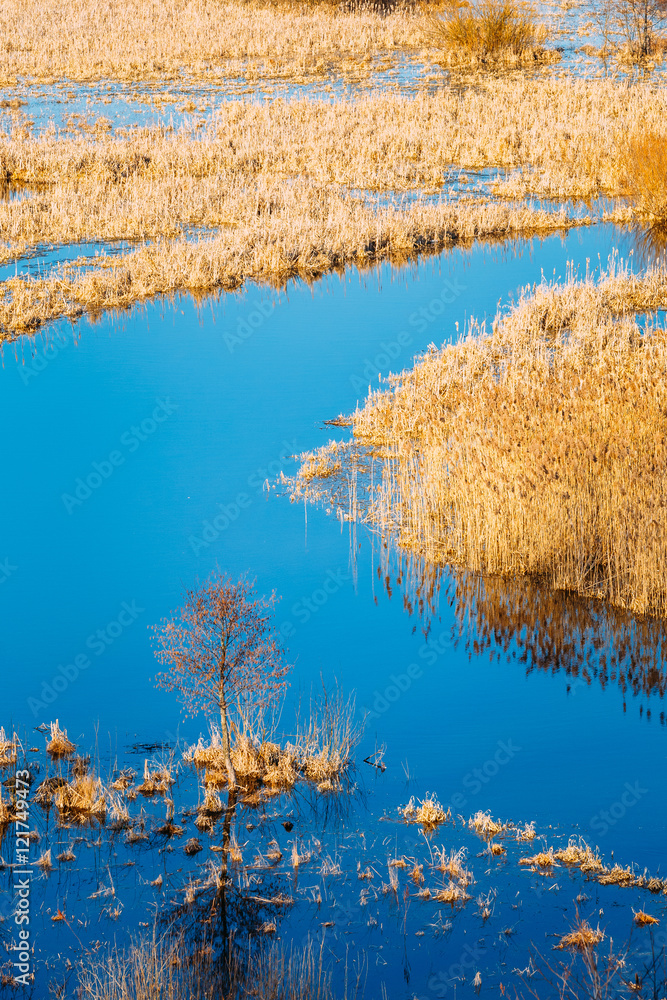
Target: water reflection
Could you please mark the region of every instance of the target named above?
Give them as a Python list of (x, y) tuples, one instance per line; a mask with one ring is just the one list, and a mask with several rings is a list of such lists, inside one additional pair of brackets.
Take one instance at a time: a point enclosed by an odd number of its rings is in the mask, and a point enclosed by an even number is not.
[(651, 226), (635, 223), (630, 226), (628, 240), (631, 244), (636, 259), (642, 267), (659, 267), (663, 269), (667, 268), (667, 225), (663, 223), (657, 223)]
[[(395, 567), (381, 566), (378, 573), (390, 597), (393, 585), (400, 586), (406, 611), (422, 618), (426, 637), (443, 601), (451, 607), (456, 622), (452, 627), (452, 641), (455, 647), (464, 646), (471, 658), (486, 653), (495, 662), (514, 660), (525, 665), (527, 675), (539, 670), (554, 675), (563, 672), (569, 678), (568, 691), (598, 683), (603, 690), (615, 684), (623, 694), (623, 711), (627, 709), (627, 695), (640, 698), (639, 713), (650, 719), (652, 715), (649, 699), (664, 699), (667, 681), (663, 660), (667, 652), (667, 623), (657, 618), (636, 615), (562, 590), (555, 590), (531, 578), (509, 579), (427, 564), (412, 556), (402, 556)], [(665, 710), (658, 714), (661, 724), (666, 723)]]

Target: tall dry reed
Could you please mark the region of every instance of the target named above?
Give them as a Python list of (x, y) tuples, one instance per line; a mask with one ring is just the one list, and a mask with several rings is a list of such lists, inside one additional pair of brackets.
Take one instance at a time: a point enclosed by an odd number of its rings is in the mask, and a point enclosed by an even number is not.
[(368, 517), (402, 545), (434, 562), (451, 562), (488, 574), (537, 576), (553, 586), (608, 601), (634, 611), (667, 614), (667, 331), (648, 322), (642, 331), (632, 314), (666, 308), (667, 274), (657, 268), (638, 278), (612, 260), (600, 282), (570, 280), (564, 285), (542, 285), (497, 319), (491, 334), (473, 324), (466, 338), (417, 360), (414, 368), (393, 379), (390, 389), (371, 393), (364, 408), (353, 415), (354, 442), (384, 455), (382, 481), (371, 497)]

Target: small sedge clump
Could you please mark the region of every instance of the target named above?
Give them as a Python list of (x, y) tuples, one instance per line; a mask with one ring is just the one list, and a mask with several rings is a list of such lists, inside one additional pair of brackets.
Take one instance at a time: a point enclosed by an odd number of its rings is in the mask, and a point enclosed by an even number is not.
[(16, 762), (17, 756), (16, 756), (18, 740), (15, 733), (11, 739), (7, 737), (4, 727), (0, 727), (0, 770), (12, 765)]
[(634, 923), (641, 927), (646, 926), (650, 926), (659, 924), (659, 920), (653, 916), (641, 910), (639, 911), (633, 911), (634, 917)]
[(67, 735), (67, 731), (60, 729), (58, 720), (56, 719), (55, 723), (50, 722), (50, 738), (47, 743), (46, 749), (50, 756), (57, 758), (67, 757), (73, 754), (76, 749), (75, 744), (70, 741)]
[(591, 950), (603, 940), (604, 935), (599, 928), (593, 930), (586, 921), (580, 921), (573, 931), (563, 936), (560, 941), (555, 947), (560, 950), (564, 949), (581, 952), (586, 952)]
[(53, 799), (61, 822), (82, 825), (96, 820), (101, 822), (107, 814), (107, 800), (101, 780), (90, 774), (80, 777), (76, 777), (70, 782), (64, 784), (55, 789)]
[(405, 807), (398, 809), (409, 823), (418, 823), (427, 828), (433, 828), (452, 819), (450, 808), (445, 811), (438, 801), (436, 797), (428, 794), (423, 800), (416, 801), (413, 796)]

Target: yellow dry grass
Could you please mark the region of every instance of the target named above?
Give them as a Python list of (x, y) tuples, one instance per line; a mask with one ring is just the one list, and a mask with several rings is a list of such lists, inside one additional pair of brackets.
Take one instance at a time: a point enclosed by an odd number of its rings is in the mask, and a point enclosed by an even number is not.
[(505, 824), (494, 820), (489, 812), (478, 811), (469, 819), (468, 824), (469, 828), (472, 829), (481, 837), (488, 840), (505, 829)]
[(67, 731), (60, 729), (58, 719), (54, 722), (50, 722), (50, 738), (47, 743), (46, 749), (50, 756), (57, 759), (58, 758), (70, 756), (76, 749), (75, 744), (70, 741), (67, 735)]
[(627, 192), (639, 211), (654, 224), (662, 226), (667, 225), (667, 132), (648, 128), (631, 134), (623, 144), (621, 155)]
[(588, 845), (577, 843), (570, 841), (567, 847), (559, 849), (554, 852), (555, 859), (569, 866), (578, 867), (583, 873), (600, 872), (604, 870), (604, 864), (597, 854), (593, 852)]
[(520, 858), (518, 862), (521, 865), (529, 865), (535, 868), (551, 868), (555, 866), (556, 862), (553, 849), (549, 849), (551, 850), (538, 852), (534, 855)]
[(5, 732), (4, 727), (0, 727), (0, 770), (8, 767), (15, 763), (17, 758), (17, 750), (18, 740), (15, 733), (10, 739)]
[(513, 577), (528, 574), (557, 589), (574, 591), (640, 613), (667, 615), (667, 382), (667, 330), (649, 322), (641, 329), (632, 314), (667, 307), (667, 273), (656, 267), (637, 277), (613, 259), (599, 282), (574, 280), (525, 290), (517, 304), (497, 317), (492, 334), (472, 323), (468, 337), (418, 359), (413, 369), (391, 379), (389, 389), (373, 392), (354, 419), (350, 459), (369, 448), (387, 456), (364, 515), (405, 548), (435, 563), (454, 563), (482, 573)]
[(558, 50), (545, 48), (546, 29), (536, 23), (534, 10), (527, 4), (512, 0), (477, 0), (473, 3), (462, 0), (449, 0), (441, 14), (430, 18), (427, 33), (428, 39), (436, 49), (441, 51), (440, 59), (449, 67), (495, 67), (512, 68), (544, 62), (556, 62), (561, 58)]
[[(627, 136), (640, 128), (659, 131), (667, 113), (666, 92), (643, 84), (623, 88), (610, 81), (546, 81), (490, 80), (464, 91), (410, 96), (380, 93), (339, 101), (283, 100), (261, 103), (227, 102), (204, 128), (138, 130), (126, 135), (60, 135), (53, 130), (33, 138), (21, 131), (0, 135), (0, 174), (6, 183), (30, 186), (30, 197), (0, 200), (1, 261), (41, 245), (97, 240), (151, 241), (152, 245), (89, 263), (86, 272), (69, 265), (57, 278), (38, 280), (13, 279), (0, 285), (0, 337), (11, 335), (62, 315), (74, 317), (86, 309), (122, 308), (143, 297), (186, 289), (203, 291), (235, 287), (249, 278), (283, 283), (293, 276), (313, 277), (346, 264), (366, 265), (387, 258), (399, 260), (461, 242), (551, 231), (574, 223), (565, 212), (550, 213), (513, 205), (450, 203), (381, 207), (350, 191), (441, 190), (445, 171), (453, 165), (473, 169), (492, 166), (516, 171), (494, 187), (498, 196), (515, 198), (534, 193), (554, 198), (625, 192), (627, 171), (618, 152)], [(200, 241), (186, 242), (183, 236), (195, 228), (205, 234)]]
[(73, 0), (65, 18), (56, 0), (24, 0), (19, 4), (4, 0), (0, 4), (0, 50), (2, 54), (2, 82), (13, 81), (17, 76), (46, 81), (63, 78), (79, 82), (102, 79), (143, 80), (179, 78), (183, 75), (216, 83), (237, 75), (306, 76), (325, 73), (334, 67), (367, 73), (374, 56), (413, 49), (422, 42), (422, 16), (399, 9), (381, 18), (369, 11), (354, 13), (338, 10), (332, 5), (267, 5), (229, 2), (222, 0), (137, 0)]
[(447, 903), (453, 907), (458, 904), (463, 904), (471, 898), (466, 892), (464, 886), (451, 882), (443, 888), (434, 891), (431, 897), (436, 901)]
[(650, 926), (659, 924), (659, 920), (653, 916), (641, 910), (639, 911), (633, 911), (634, 915), (633, 919), (635, 924), (639, 926)]
[(449, 876), (450, 880), (464, 887), (468, 885), (474, 881), (472, 873), (465, 866), (466, 851), (464, 847), (458, 850), (452, 848), (448, 853), (445, 847), (434, 849), (434, 867), (445, 875)]
[(5, 802), (3, 798), (3, 787), (0, 783), (0, 829), (13, 821), (14, 815), (11, 805)]
[[(321, 793), (339, 789), (353, 762), (353, 752), (361, 736), (361, 728), (354, 720), (355, 711), (354, 700), (335, 696), (326, 698), (311, 712), (307, 725), (303, 728), (297, 727), (296, 735), (283, 746), (266, 737), (260, 722), (254, 727), (246, 721), (241, 731), (235, 731), (231, 744), (231, 759), (240, 785), (248, 792), (262, 788), (266, 795), (290, 789), (300, 780), (312, 782)], [(201, 770), (205, 770), (204, 784), (207, 789), (224, 786), (227, 782), (226, 769), (220, 734), (213, 728), (208, 745), (201, 739), (186, 751), (184, 758)]]
[(555, 947), (560, 950), (564, 949), (582, 952), (589, 951), (600, 943), (603, 940), (604, 936), (599, 927), (594, 931), (586, 921), (580, 921), (573, 931), (563, 936), (560, 941)]
[(435, 796), (427, 794), (423, 800), (416, 800), (412, 796), (407, 805), (399, 810), (408, 822), (421, 824), (426, 828), (433, 828), (451, 819), (451, 812), (449, 808), (445, 811)]
[(107, 803), (104, 789), (101, 780), (91, 774), (78, 777), (56, 789), (53, 797), (61, 822), (81, 825), (96, 820), (101, 820), (105, 817), (107, 809)]

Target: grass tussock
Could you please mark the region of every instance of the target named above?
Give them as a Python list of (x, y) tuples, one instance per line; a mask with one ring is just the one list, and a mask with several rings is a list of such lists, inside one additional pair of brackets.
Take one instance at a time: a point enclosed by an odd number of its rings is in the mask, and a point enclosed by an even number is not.
[(3, 787), (0, 783), (0, 829), (8, 825), (14, 818), (14, 813), (10, 803), (9, 805), (3, 798)]
[(430, 19), (427, 34), (429, 42), (443, 53), (441, 57), (446, 65), (456, 67), (473, 67), (501, 66), (514, 68), (541, 62), (554, 62), (560, 60), (560, 52), (544, 48), (546, 30), (536, 24), (534, 12), (530, 6), (517, 0), (478, 0), (472, 3), (459, 0), (450, 0), (441, 14)]
[(489, 812), (478, 811), (469, 819), (468, 824), (469, 828), (475, 831), (481, 837), (486, 840), (489, 840), (506, 829), (506, 825), (498, 821), (494, 820)]
[[(283, 746), (265, 736), (261, 723), (246, 722), (243, 729), (235, 732), (231, 742), (231, 759), (240, 785), (249, 792), (261, 789), (267, 794), (288, 790), (301, 780), (313, 783), (321, 792), (338, 790), (353, 764), (353, 752), (361, 737), (362, 727), (356, 723), (354, 698), (346, 699), (338, 692), (332, 697), (327, 695), (312, 709), (305, 727), (298, 727), (295, 736)], [(186, 751), (185, 759), (204, 772), (204, 785), (208, 789), (226, 786), (227, 776), (221, 737), (215, 727), (207, 744), (202, 739)]]
[(550, 869), (557, 865), (553, 849), (546, 851), (541, 851), (532, 856), (526, 856), (519, 859), (518, 863), (521, 865), (528, 865), (534, 868)]
[(445, 847), (435, 848), (434, 857), (434, 867), (443, 874), (449, 876), (450, 880), (463, 887), (471, 884), (474, 880), (471, 871), (465, 867), (466, 851), (464, 847), (458, 850), (451, 849), (448, 854)]
[(53, 799), (61, 821), (68, 824), (83, 825), (95, 820), (103, 821), (106, 816), (107, 808), (107, 801), (104, 788), (100, 779), (91, 774), (75, 778), (71, 781), (61, 785), (54, 790)]
[(18, 738), (15, 733), (10, 739), (5, 732), (4, 727), (0, 727), (0, 769), (4, 769), (16, 763), (17, 755)]
[(76, 748), (75, 744), (68, 738), (67, 731), (60, 729), (58, 720), (50, 723), (50, 737), (47, 743), (46, 749), (48, 754), (55, 759), (71, 756), (75, 752)]
[(590, 847), (586, 844), (578, 844), (570, 841), (566, 848), (559, 849), (554, 852), (554, 858), (567, 866), (576, 867), (580, 869), (583, 873), (600, 872), (604, 871), (604, 864), (598, 855), (592, 851)]
[(362, 515), (403, 547), (433, 563), (462, 565), (477, 573), (513, 578), (525, 575), (555, 588), (602, 600), (635, 613), (667, 616), (667, 382), (667, 329), (649, 321), (641, 328), (632, 315), (667, 307), (667, 274), (656, 266), (637, 277), (613, 258), (598, 282), (575, 280), (525, 290), (518, 302), (498, 316), (491, 333), (473, 323), (466, 337), (418, 359), (413, 369), (389, 379), (389, 388), (370, 393), (364, 408), (355, 413), (349, 460), (369, 449), (387, 457), (374, 477), (373, 489)]
[(653, 916), (641, 910), (634, 912), (633, 920), (635, 924), (641, 927), (646, 926), (650, 926), (659, 924), (659, 920)]
[(427, 828), (432, 828), (451, 820), (451, 809), (444, 810), (436, 796), (427, 794), (423, 800), (416, 800), (412, 796), (406, 806), (399, 809), (405, 819), (410, 823), (417, 823)]
[(650, 220), (654, 225), (667, 226), (667, 132), (649, 128), (640, 130), (627, 137), (620, 148), (620, 158), (624, 174), (627, 193), (639, 212)]
[(579, 920), (574, 930), (563, 936), (560, 941), (555, 947), (559, 950), (568, 950), (582, 952), (589, 952), (603, 940), (604, 935), (599, 928), (593, 930), (587, 922)]

